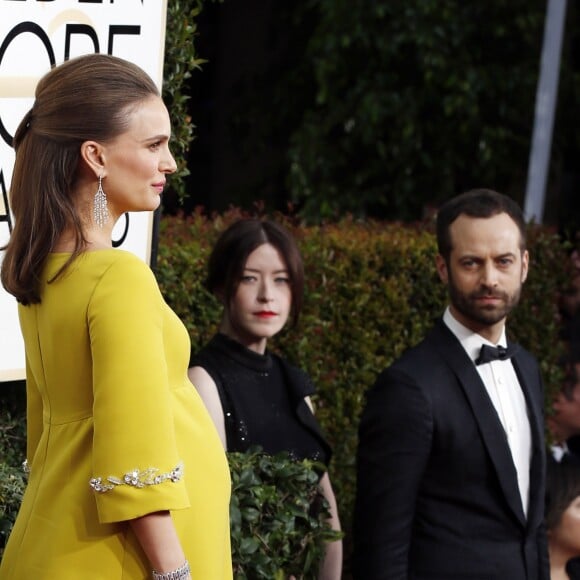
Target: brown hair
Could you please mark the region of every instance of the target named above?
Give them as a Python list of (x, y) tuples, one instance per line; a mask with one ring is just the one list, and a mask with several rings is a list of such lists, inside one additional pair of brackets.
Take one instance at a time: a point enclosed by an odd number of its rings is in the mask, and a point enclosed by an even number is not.
[(439, 254), (448, 262), (452, 249), (450, 226), (461, 214), (474, 218), (489, 218), (505, 212), (515, 223), (520, 232), (520, 249), (525, 251), (526, 243), (526, 226), (522, 211), (516, 202), (507, 196), (488, 189), (474, 189), (450, 199), (440, 208), (437, 214), (436, 227), (437, 244)]
[(24, 305), (40, 302), (40, 277), (48, 254), (66, 228), (73, 228), (76, 246), (69, 259), (55, 277), (59, 276), (85, 248), (86, 242), (81, 218), (76, 209), (72, 193), (76, 179), (82, 143), (88, 140), (108, 142), (128, 129), (131, 112), (143, 101), (152, 96), (159, 96), (159, 90), (150, 77), (136, 65), (116, 57), (100, 54), (92, 54), (75, 58), (54, 68), (41, 79), (36, 88), (34, 105), (18, 126), (14, 137), (15, 161), (10, 190), (10, 202), (15, 221), (14, 229), (6, 246), (0, 278), (5, 289)]
[(546, 494), (545, 517), (546, 527), (548, 531), (555, 529), (561, 521), (563, 514), (569, 506), (580, 494), (580, 462), (577, 457), (567, 452), (558, 463), (550, 454), (547, 463)]
[(292, 298), (291, 307), (292, 324), (297, 324), (303, 301), (304, 283), (304, 273), (302, 259), (294, 237), (278, 223), (252, 218), (237, 221), (227, 228), (221, 235), (215, 245), (209, 259), (206, 288), (214, 294), (221, 294), (227, 308), (235, 294), (240, 282), (248, 257), (255, 249), (264, 244), (268, 243), (277, 249), (284, 261), (288, 270)]

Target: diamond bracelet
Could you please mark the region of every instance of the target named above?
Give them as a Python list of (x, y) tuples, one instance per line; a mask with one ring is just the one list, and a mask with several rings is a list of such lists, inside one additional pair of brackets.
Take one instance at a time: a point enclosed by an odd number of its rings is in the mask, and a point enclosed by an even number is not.
[(186, 560), (183, 565), (176, 569), (172, 571), (164, 573), (161, 573), (154, 570), (152, 572), (152, 576), (153, 580), (183, 580), (188, 578), (190, 574), (190, 569), (189, 562)]

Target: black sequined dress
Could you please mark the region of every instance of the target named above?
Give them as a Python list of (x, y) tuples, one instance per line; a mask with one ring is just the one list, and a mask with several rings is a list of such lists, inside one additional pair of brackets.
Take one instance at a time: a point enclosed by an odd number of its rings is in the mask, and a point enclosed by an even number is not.
[(227, 450), (245, 452), (250, 446), (259, 445), (270, 455), (285, 451), (297, 459), (311, 459), (328, 464), (331, 455), (331, 451), (312, 412), (304, 399), (315, 392), (314, 386), (307, 374), (278, 356), (268, 351), (262, 356), (222, 334), (216, 334), (202, 350), (191, 357), (190, 366), (199, 366), (205, 369), (215, 382), (224, 412)]

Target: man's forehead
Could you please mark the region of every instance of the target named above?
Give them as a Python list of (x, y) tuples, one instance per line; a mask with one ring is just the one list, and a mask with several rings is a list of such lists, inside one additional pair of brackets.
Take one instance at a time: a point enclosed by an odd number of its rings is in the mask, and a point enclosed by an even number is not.
[(521, 241), (521, 234), (517, 225), (509, 215), (502, 213), (486, 218), (473, 217), (462, 214), (450, 225), (450, 238), (453, 246), (466, 245), (504, 245), (508, 248), (514, 245), (519, 248)]

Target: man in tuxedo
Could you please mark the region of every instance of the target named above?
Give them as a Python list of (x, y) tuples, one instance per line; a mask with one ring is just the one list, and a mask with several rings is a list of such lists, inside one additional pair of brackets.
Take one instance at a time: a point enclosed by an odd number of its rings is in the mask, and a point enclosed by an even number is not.
[(532, 355), (506, 339), (505, 324), (507, 315), (517, 305), (529, 265), (523, 214), (514, 200), (491, 190), (473, 190), (451, 199), (442, 206), (437, 217), (437, 272), (449, 291), (449, 307), (424, 339), (383, 372), (367, 395), (367, 403), (360, 423), (357, 459), (357, 493), (354, 520), (354, 577), (358, 580), (549, 580), (549, 571), (545, 532), (543, 522), (545, 454), (543, 432), (543, 389), (538, 365)]

